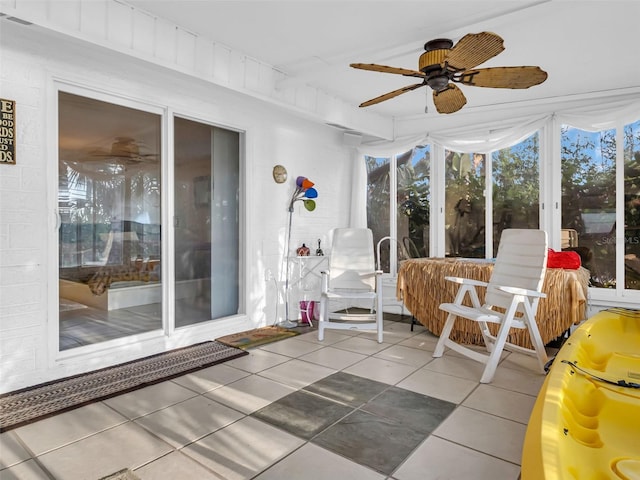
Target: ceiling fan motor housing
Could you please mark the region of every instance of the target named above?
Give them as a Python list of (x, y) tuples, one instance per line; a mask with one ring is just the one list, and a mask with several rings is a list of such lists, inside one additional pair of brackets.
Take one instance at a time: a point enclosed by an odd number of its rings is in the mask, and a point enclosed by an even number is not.
[(453, 45), (452, 41), (448, 39), (436, 39), (428, 42), (424, 45), (425, 51), (419, 58), (419, 70), (423, 72), (427, 77), (426, 82), (433, 90), (440, 91), (448, 87), (450, 79), (450, 73), (444, 68), (445, 59), (450, 50)]

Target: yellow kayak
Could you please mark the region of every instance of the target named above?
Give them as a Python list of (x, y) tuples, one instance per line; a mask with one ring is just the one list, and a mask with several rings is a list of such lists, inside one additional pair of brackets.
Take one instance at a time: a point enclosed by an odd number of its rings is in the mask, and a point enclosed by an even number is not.
[(558, 352), (535, 403), (526, 432), (523, 450), (521, 473), (521, 480), (640, 480), (640, 310), (614, 308), (597, 313), (577, 328)]

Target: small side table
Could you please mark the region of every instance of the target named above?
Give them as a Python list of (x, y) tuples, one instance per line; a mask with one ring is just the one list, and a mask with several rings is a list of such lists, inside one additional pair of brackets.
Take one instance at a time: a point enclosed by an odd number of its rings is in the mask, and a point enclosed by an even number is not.
[[(294, 267), (291, 273), (291, 280), (289, 284), (289, 290), (295, 289), (298, 293), (295, 297), (297, 301), (305, 301), (305, 308), (299, 308), (300, 313), (304, 312), (311, 323), (313, 312), (308, 307), (311, 301), (318, 301), (320, 293), (321, 283), (321, 273), (328, 265), (328, 256), (308, 256), (299, 256), (291, 257), (292, 263)], [(289, 301), (289, 292), (287, 292), (287, 301)]]

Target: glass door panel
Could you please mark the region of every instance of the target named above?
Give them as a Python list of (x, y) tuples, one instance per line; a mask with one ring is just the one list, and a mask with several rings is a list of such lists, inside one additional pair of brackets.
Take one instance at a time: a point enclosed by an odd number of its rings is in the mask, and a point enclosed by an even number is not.
[(239, 170), (240, 133), (176, 117), (174, 121), (175, 137), (175, 172), (174, 176), (175, 208), (174, 224), (175, 230), (175, 256), (176, 328), (237, 314), (239, 310)]
[(59, 92), (59, 120), (58, 204), (59, 224), (59, 348), (65, 350), (162, 328), (162, 299), (160, 253), (161, 215), (161, 161), (160, 154), (161, 132), (161, 115), (63, 92)]

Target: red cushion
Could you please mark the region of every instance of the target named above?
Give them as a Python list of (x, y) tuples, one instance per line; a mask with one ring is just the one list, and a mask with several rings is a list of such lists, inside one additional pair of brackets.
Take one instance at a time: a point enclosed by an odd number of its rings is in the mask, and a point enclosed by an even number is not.
[(560, 252), (549, 249), (548, 253), (547, 268), (579, 269), (581, 265), (581, 259), (578, 253), (573, 251), (560, 251)]

